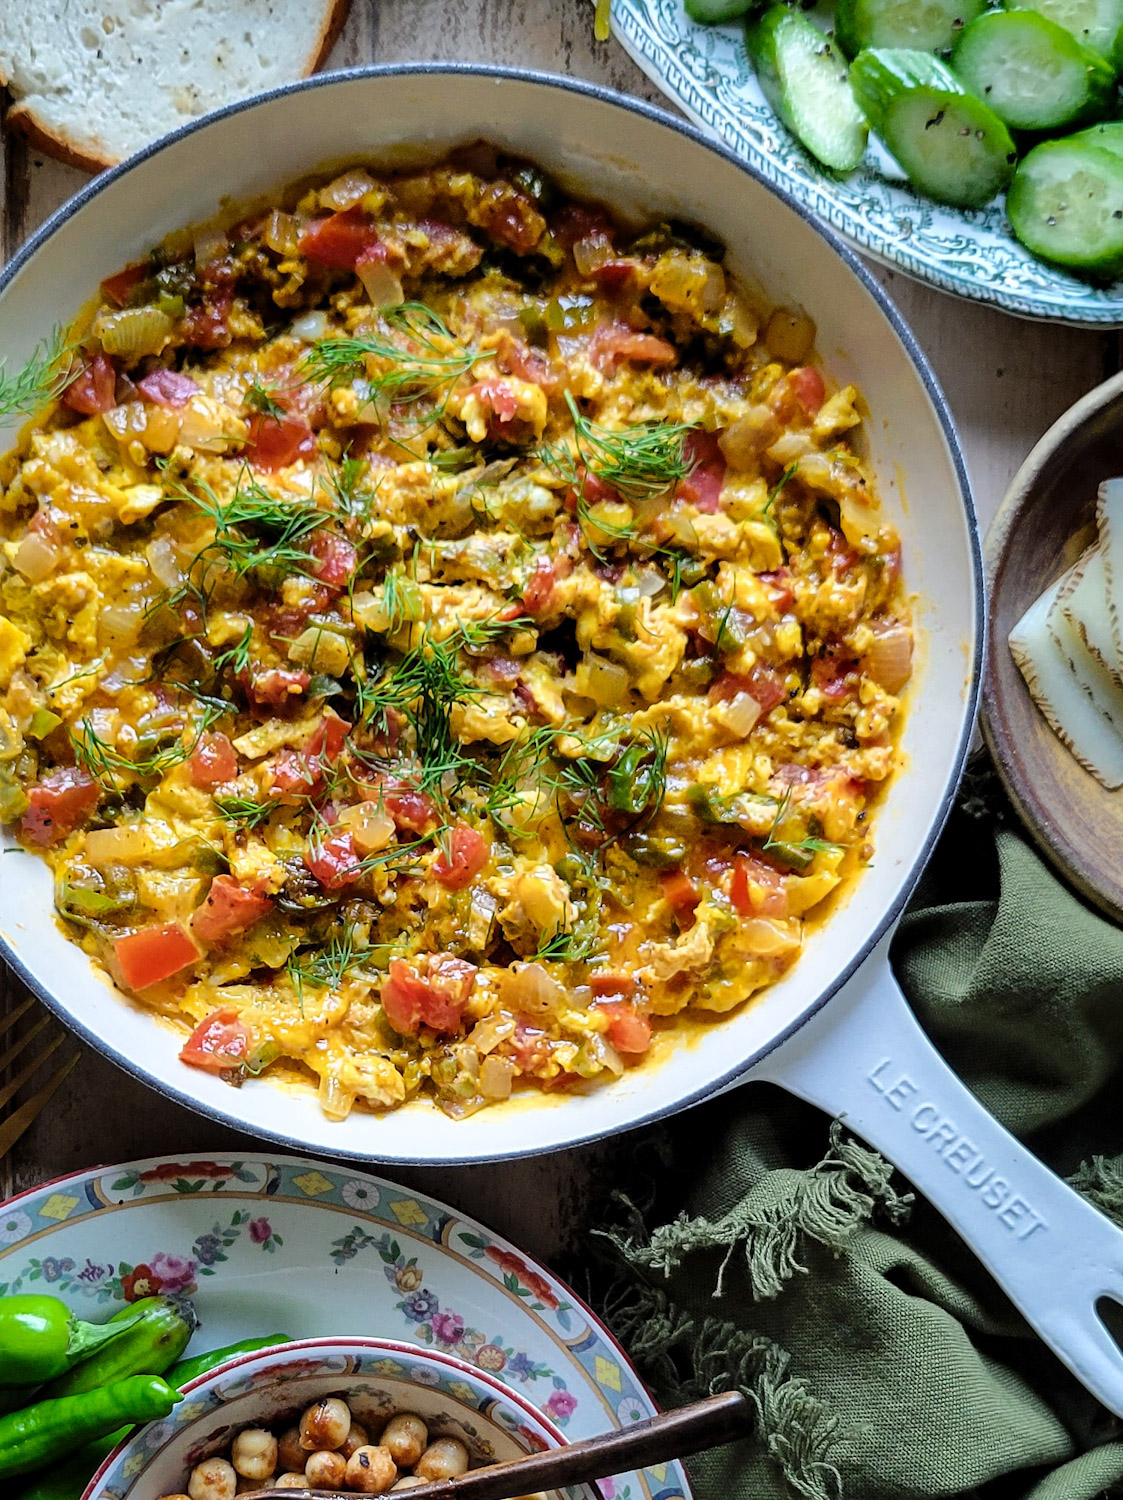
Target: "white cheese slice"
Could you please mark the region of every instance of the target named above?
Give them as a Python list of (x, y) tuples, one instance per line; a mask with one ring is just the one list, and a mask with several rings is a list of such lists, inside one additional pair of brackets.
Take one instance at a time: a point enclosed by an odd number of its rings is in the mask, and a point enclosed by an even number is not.
[(1123, 661), (1123, 478), (1114, 478), (1101, 483), (1098, 493), (1097, 518), (1106, 585), (1106, 607), (1116, 653)]
[(1107, 578), (1103, 549), (1097, 545), (1085, 553), (1067, 577), (1068, 581), (1060, 593), (1058, 601), (1068, 622), (1078, 634), (1088, 652), (1123, 686), (1123, 656), (1116, 645), (1107, 606)]
[[(1098, 707), (1081, 683), (1050, 628), (1050, 617), (1062, 589), (1071, 579), (1071, 570), (1036, 600), (1008, 636), (1011, 652), (1024, 677), (1031, 695), (1051, 727), (1083, 767), (1107, 788), (1113, 790), (1123, 786), (1123, 734)], [(1078, 634), (1071, 630), (1071, 637), (1082, 647)], [(1085, 649), (1084, 658), (1093, 660)]]

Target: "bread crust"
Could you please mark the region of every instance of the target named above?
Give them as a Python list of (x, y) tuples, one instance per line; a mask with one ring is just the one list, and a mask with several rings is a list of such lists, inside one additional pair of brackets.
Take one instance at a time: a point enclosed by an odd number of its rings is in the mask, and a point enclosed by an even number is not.
[[(57, 134), (42, 123), (31, 106), (16, 100), (5, 115), (6, 124), (26, 139), (31, 147), (64, 164), (91, 173), (98, 173), (117, 164), (122, 158), (94, 154), (84, 149), (68, 137)], [(315, 45), (301, 76), (306, 77), (317, 71), (326, 59), (340, 34), (349, 14), (351, 0), (331, 0)], [(0, 87), (8, 81), (0, 75)]]

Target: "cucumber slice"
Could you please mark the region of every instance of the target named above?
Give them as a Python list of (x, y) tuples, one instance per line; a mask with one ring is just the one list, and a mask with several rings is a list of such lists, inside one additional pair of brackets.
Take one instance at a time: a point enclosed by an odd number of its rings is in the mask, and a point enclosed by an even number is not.
[(865, 48), (907, 48), (933, 52), (950, 49), (960, 31), (984, 10), (985, 0), (838, 0), (835, 12), (835, 38), (842, 49), (851, 59)]
[(744, 15), (751, 7), (753, 0), (685, 0), (685, 10), (690, 19), (705, 24), (722, 24), (738, 19)]
[(947, 66), (929, 54), (911, 49), (867, 49), (860, 53), (851, 67), (851, 82), (858, 101), (871, 123), (916, 188), (939, 201), (966, 207), (981, 207), (1008, 185), (1016, 158), (1015, 146), (1005, 125), (992, 110), (968, 92)]
[[(1107, 60), (1112, 60), (1113, 46), (1116, 37), (1123, 25), (1123, 0), (1002, 0), (1006, 9), (1012, 11), (1028, 10), (1039, 13), (1069, 31), (1080, 42), (1096, 51)], [(1123, 71), (1123, 56), (1113, 60), (1116, 71)]]
[(1115, 156), (1123, 158), (1123, 121), (1116, 121), (1102, 123), (1068, 138), (1072, 141), (1081, 141), (1106, 151)]
[(782, 120), (810, 152), (825, 166), (840, 172), (856, 168), (864, 153), (868, 136), (868, 127), (851, 89), (845, 60), (828, 37), (800, 12), (781, 4), (772, 6), (758, 21), (749, 23), (746, 33), (747, 48), (756, 68), (763, 93)]
[(1078, 42), (1070, 32), (1033, 10), (991, 12), (972, 22), (960, 35), (951, 58), (952, 69), (971, 93), (984, 100), (1007, 125), (1017, 129), (1039, 131), (1053, 130), (1107, 116), (1115, 99), (1115, 71), (1098, 53)]
[(1018, 167), (1007, 196), (1007, 214), (1017, 238), (1034, 254), (1064, 266), (1108, 276), (1123, 272), (1123, 159), (1079, 136), (1042, 143), (1029, 152)]

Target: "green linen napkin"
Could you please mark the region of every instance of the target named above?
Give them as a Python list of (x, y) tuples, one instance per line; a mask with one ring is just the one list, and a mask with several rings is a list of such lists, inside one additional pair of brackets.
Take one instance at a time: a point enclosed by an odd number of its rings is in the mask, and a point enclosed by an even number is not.
[[(1123, 1425), (1086, 1393), (1034, 1335), (956, 1235), (886, 1162), (816, 1110), (763, 1083), (692, 1111), (636, 1145), (633, 1177), (591, 1234), (596, 1266), (590, 1291), (660, 1399), (671, 1405), (736, 1385), (748, 1392), (758, 1411), (754, 1437), (689, 1461), (700, 1500), (756, 1500), (959, 1496), (1084, 1500), (1123, 1487)], [(1081, 903), (1030, 848), (986, 765), (976, 766), (894, 945), (895, 969), (929, 1035), (991, 1110), (1105, 1211), (1123, 1223), (1123, 1125), (1118, 1106), (1118, 1071), (1123, 1055), (1123, 931)]]

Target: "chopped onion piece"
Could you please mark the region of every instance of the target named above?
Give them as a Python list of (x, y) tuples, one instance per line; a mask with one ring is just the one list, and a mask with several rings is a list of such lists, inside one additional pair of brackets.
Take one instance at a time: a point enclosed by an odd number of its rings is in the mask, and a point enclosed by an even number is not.
[(124, 825), (106, 829), (93, 830), (86, 835), (85, 846), (85, 856), (96, 869), (113, 863), (136, 864), (146, 860), (154, 851), (155, 845), (142, 825)]
[(578, 664), (576, 676), (578, 694), (590, 698), (600, 706), (607, 707), (621, 704), (629, 690), (630, 680), (627, 670), (619, 664), (590, 653)]
[(329, 315), (324, 311), (320, 310), (307, 313), (294, 320), (291, 326), (292, 336), (304, 343), (312, 344), (328, 337), (330, 325)]
[(516, 1009), (539, 1015), (550, 1013), (565, 999), (565, 990), (540, 963), (531, 962), (511, 966), (501, 974), (502, 999), (504, 1004)]
[(338, 211), (344, 211), (359, 204), (366, 195), (376, 188), (376, 184), (368, 172), (361, 168), (355, 168), (347, 171), (319, 191), (319, 201), (322, 206)]
[(142, 603), (137, 604), (107, 605), (101, 611), (98, 617), (98, 632), (107, 644), (116, 647), (133, 645), (139, 636), (146, 612), (146, 606)]
[(383, 260), (374, 259), (360, 262), (355, 271), (374, 308), (399, 305), (404, 301), (404, 293), (400, 279)]
[(910, 629), (903, 622), (893, 621), (874, 625), (874, 639), (862, 661), (866, 671), (887, 693), (898, 694), (909, 680), (912, 668), (912, 638)]
[(772, 919), (764, 917), (751, 917), (740, 922), (738, 928), (738, 945), (757, 956), (767, 958), (789, 955), (801, 947), (800, 921), (791, 919)]
[(274, 209), (267, 220), (263, 235), (264, 243), (276, 253), (287, 256), (295, 256), (299, 251), (299, 226), (293, 215)]
[(810, 353), (815, 341), (816, 327), (813, 321), (800, 309), (777, 308), (770, 317), (766, 326), (765, 341), (770, 352), (779, 359), (795, 365), (801, 365)]
[(59, 547), (37, 532), (29, 531), (18, 545), (12, 559), (14, 567), (32, 583), (39, 583), (49, 575), (57, 564), (61, 555)]
[(496, 1100), (506, 1099), (510, 1096), (514, 1071), (514, 1063), (510, 1058), (499, 1056), (487, 1056), (480, 1066), (478, 1079), (480, 1092), (485, 1098)]
[(220, 259), (227, 251), (229, 247), (228, 236), (224, 230), (211, 226), (195, 231), (193, 243), (195, 262), (198, 267), (204, 267)]
[(572, 252), (576, 268), (580, 276), (588, 276), (599, 266), (614, 258), (616, 253), (611, 243), (604, 234), (598, 234), (575, 241)]
[(1096, 708), (1061, 651), (1049, 628), (1049, 617), (1067, 575), (1045, 592), (1030, 608), (1010, 633), (1008, 646), (1027, 683), (1030, 694), (1051, 727), (1084, 767), (1110, 791), (1123, 785), (1123, 740), (1109, 721)]
[(111, 312), (100, 311), (94, 321), (92, 331), (99, 339), (106, 354), (121, 356), (131, 361), (145, 355), (159, 353), (165, 346), (173, 328), (173, 319), (153, 305)]
[(157, 536), (150, 541), (145, 551), (151, 572), (159, 583), (166, 588), (173, 589), (180, 585), (186, 575), (180, 564), (177, 544), (169, 536)]
[(712, 718), (723, 726), (726, 730), (737, 738), (745, 738), (750, 734), (761, 714), (761, 705), (748, 692), (737, 692), (731, 700), (716, 704), (711, 711)]
[(344, 809), (339, 818), (339, 823), (349, 830), (355, 849), (363, 856), (381, 850), (394, 840), (396, 828), (393, 820), (378, 802), (366, 801)]

